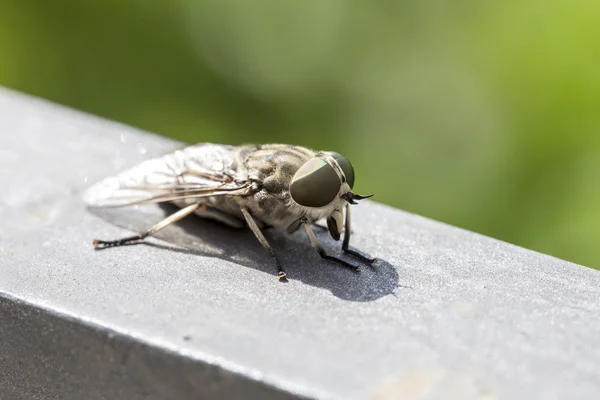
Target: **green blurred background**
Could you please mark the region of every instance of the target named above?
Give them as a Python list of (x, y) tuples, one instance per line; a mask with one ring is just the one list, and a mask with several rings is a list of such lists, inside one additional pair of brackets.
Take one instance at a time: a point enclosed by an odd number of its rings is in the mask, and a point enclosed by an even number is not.
[(515, 0), (487, 2), (469, 0), (377, 1), (307, 0), (298, 3), (275, 0), (163, 0), (0, 0), (0, 84), (138, 127), (189, 142), (208, 141), (236, 144), (250, 142), (288, 142), (341, 152), (351, 159), (357, 171), (357, 192), (375, 193), (378, 201), (598, 269), (600, 263), (600, 0)]

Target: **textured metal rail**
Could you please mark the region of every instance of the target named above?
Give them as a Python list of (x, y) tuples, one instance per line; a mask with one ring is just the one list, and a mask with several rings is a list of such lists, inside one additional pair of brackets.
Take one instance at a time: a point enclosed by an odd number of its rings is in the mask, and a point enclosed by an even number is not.
[[(90, 399), (297, 398), (418, 398), (597, 399), (600, 393), (600, 272), (368, 201), (354, 208), (353, 245), (382, 259), (378, 265), (355, 274), (319, 259), (301, 232), (288, 237), (274, 232), (266, 233), (287, 267), (290, 283), (282, 284), (274, 277), (271, 259), (250, 232), (230, 229), (192, 217), (140, 245), (94, 251), (91, 244), (94, 238), (116, 238), (151, 225), (173, 209), (155, 206), (90, 213), (81, 202), (81, 194), (91, 183), (147, 158), (174, 149), (179, 143), (4, 89), (0, 89), (0, 399)], [(318, 234), (326, 249), (340, 246), (322, 233)]]

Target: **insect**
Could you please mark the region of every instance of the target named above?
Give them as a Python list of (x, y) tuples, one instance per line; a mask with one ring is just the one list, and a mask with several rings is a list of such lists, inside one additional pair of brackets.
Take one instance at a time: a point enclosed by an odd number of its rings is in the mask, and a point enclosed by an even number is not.
[(351, 229), (350, 205), (369, 197), (352, 193), (355, 177), (353, 167), (347, 158), (335, 152), (317, 152), (304, 147), (281, 144), (249, 145), (237, 146), (203, 143), (182, 148), (158, 158), (150, 159), (116, 176), (107, 178), (92, 186), (83, 197), (89, 207), (117, 207), (148, 203), (171, 202), (180, 209), (142, 233), (115, 240), (94, 240), (93, 244), (96, 249), (119, 246), (140, 241), (188, 215), (194, 214), (215, 220), (235, 228), (249, 227), (262, 246), (266, 248), (274, 260), (278, 278), (286, 281), (286, 273), (275, 252), (261, 231), (268, 228), (283, 228), (290, 234), (303, 227), (316, 251), (323, 258), (358, 272), (360, 266), (328, 254), (319, 243), (312, 227), (319, 220), (326, 219), (327, 229), (332, 237), (338, 241), (344, 228), (343, 251), (365, 263), (372, 263), (376, 260), (349, 248)]

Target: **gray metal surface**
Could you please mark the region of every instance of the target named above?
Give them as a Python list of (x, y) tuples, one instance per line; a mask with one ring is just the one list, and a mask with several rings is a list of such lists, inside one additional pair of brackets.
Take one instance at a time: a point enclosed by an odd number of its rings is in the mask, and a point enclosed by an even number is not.
[[(494, 398), (529, 399), (600, 398), (600, 276), (599, 272), (371, 202), (355, 206), (353, 246), (381, 258), (381, 263), (356, 275), (320, 259), (300, 232), (290, 237), (270, 231), (267, 235), (287, 268), (290, 283), (282, 284), (275, 278), (271, 260), (249, 231), (232, 230), (192, 217), (140, 245), (93, 251), (91, 240), (117, 238), (154, 223), (172, 208), (148, 207), (91, 214), (83, 205), (80, 194), (92, 183), (133, 164), (178, 146), (172, 141), (5, 90), (0, 92), (0, 398), (133, 398), (286, 397), (289, 393), (320, 398)], [(322, 232), (318, 236), (328, 250), (340, 247)]]

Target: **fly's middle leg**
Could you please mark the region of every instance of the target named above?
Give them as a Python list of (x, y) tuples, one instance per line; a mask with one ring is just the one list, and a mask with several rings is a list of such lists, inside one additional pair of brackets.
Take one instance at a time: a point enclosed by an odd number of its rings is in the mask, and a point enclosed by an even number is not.
[(101, 249), (111, 247), (116, 247), (125, 245), (140, 241), (156, 233), (169, 225), (178, 221), (196, 211), (201, 206), (200, 203), (196, 203), (181, 209), (158, 223), (147, 230), (136, 235), (115, 240), (108, 241), (100, 240), (94, 240), (93, 242), (94, 248)]
[(258, 226), (256, 222), (251, 215), (247, 207), (242, 207), (241, 210), (245, 218), (248, 225), (252, 231), (263, 247), (267, 249), (275, 261), (276, 266), (277, 270), (277, 275), (280, 281), (286, 281), (286, 273), (283, 268), (275, 252), (264, 236), (262, 232)]

